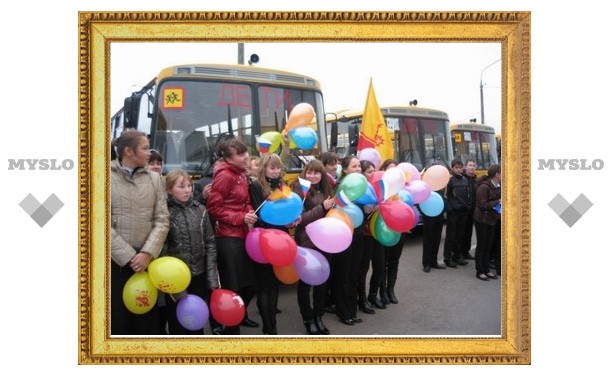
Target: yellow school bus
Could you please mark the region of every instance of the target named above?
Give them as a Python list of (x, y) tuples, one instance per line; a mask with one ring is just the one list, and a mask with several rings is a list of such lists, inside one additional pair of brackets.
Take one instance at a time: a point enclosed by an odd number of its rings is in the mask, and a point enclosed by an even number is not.
[[(320, 84), (317, 80), (301, 74), (247, 65), (187, 64), (168, 67), (161, 70), (158, 75), (141, 89), (125, 99), (124, 107), (111, 117), (111, 138), (118, 136), (118, 131), (131, 128), (143, 131), (149, 136), (151, 147), (161, 153), (164, 165), (164, 174), (175, 168), (181, 168), (189, 172), (194, 179), (212, 174), (213, 153), (220, 142), (230, 138), (236, 138), (247, 145), (250, 155), (259, 155), (256, 146), (256, 136), (271, 131), (281, 131), (284, 127), (289, 113), (297, 103), (309, 103), (318, 115), (324, 115), (323, 98)], [(294, 174), (302, 170), (302, 162), (298, 157), (304, 155), (318, 155), (318, 150), (326, 151), (326, 145), (324, 117), (318, 117), (314, 127), (318, 134), (319, 141), (315, 151), (294, 150), (287, 171)]]
[(460, 158), (465, 163), (467, 159), (475, 159), (477, 166), (477, 175), (487, 175), (487, 170), (491, 165), (499, 163), (499, 156), (497, 146), (496, 133), (493, 127), (473, 122), (467, 123), (461, 123), (451, 124), (450, 128), (452, 137), (453, 152), (454, 158)]

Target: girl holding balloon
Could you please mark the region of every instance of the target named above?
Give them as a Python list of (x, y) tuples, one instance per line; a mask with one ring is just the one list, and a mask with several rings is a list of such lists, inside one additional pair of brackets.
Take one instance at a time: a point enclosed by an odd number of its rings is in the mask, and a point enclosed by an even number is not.
[[(257, 291), (257, 282), (255, 272), (255, 262), (248, 257), (245, 246), (245, 239), (249, 229), (258, 219), (250, 203), (248, 170), (249, 162), (249, 156), (246, 145), (236, 139), (230, 139), (220, 144), (217, 151), (221, 158), (216, 164), (209, 196), (207, 202), (208, 211), (214, 220), (215, 234), (217, 245), (217, 265), (221, 286), (238, 294), (245, 303), (249, 303)], [(225, 327), (224, 334), (240, 334), (239, 325)]]
[[(263, 325), (262, 330), (264, 334), (271, 335), (277, 335), (276, 319), (278, 300), (279, 282), (275, 275), (271, 264), (267, 263), (263, 264), (256, 264), (255, 269), (259, 288), (257, 294), (257, 304)], [(274, 190), (279, 189), (284, 185), (281, 175), (283, 166), (280, 157), (273, 153), (268, 153), (262, 157), (259, 163), (256, 179), (250, 183), (249, 188), (251, 203), (254, 208), (258, 208), (270, 195)], [(280, 226), (269, 224), (260, 216), (254, 226), (267, 229), (273, 228), (288, 232), (288, 228), (293, 228), (300, 221), (298, 220), (292, 224), (285, 226)]]
[[(333, 287), (332, 291), (336, 302), (336, 314), (345, 325), (352, 325), (362, 322), (362, 319), (357, 315), (359, 278), (361, 269), (361, 261), (363, 249), (363, 232), (359, 229), (353, 231), (351, 245), (344, 251), (333, 256), (332, 263), (332, 283)], [(338, 190), (343, 190), (349, 198), (354, 197), (350, 194), (360, 186), (367, 185), (367, 181), (361, 174), (361, 163), (359, 159), (352, 155), (347, 155), (341, 161), (342, 172), (339, 181)]]
[[(385, 256), (382, 244), (375, 239), (369, 229), (369, 222), (366, 222), (363, 232), (363, 249), (360, 267), (359, 281), (358, 300), (359, 309), (363, 312), (369, 314), (376, 313), (372, 306), (383, 309), (387, 306), (377, 298), (378, 291), (384, 274), (385, 262)], [(361, 164), (362, 172), (369, 182), (376, 170), (373, 162), (362, 160)], [(378, 204), (368, 204), (363, 206), (363, 210), (366, 216), (368, 216), (378, 209)], [(370, 266), (370, 262), (372, 266), (372, 273), (370, 278), (368, 295), (366, 297), (366, 279)]]
[[(324, 218), (326, 214), (334, 205), (334, 194), (332, 186), (326, 178), (326, 171), (324, 165), (318, 160), (311, 160), (304, 168), (299, 177), (311, 181), (311, 186), (304, 199), (304, 207), (300, 223), (296, 226), (295, 241), (300, 246), (313, 249), (322, 253), (330, 261), (330, 255), (317, 248), (306, 232), (306, 226), (319, 219)], [(325, 311), (326, 289), (327, 282), (314, 286), (299, 280), (297, 295), (299, 308), (307, 331), (310, 335), (325, 334), (330, 333), (322, 320)], [(299, 180), (295, 180), (293, 184), (293, 191), (301, 196), (304, 196)]]
[[(220, 287), (217, 272), (217, 251), (214, 233), (206, 208), (193, 197), (193, 186), (189, 174), (181, 169), (176, 169), (169, 172), (166, 178), (166, 188), (168, 195), (168, 206), (170, 217), (170, 227), (166, 243), (166, 251), (164, 255), (176, 257), (186, 263), (191, 274), (191, 279), (186, 290), (189, 294), (205, 299), (209, 302), (210, 290)], [(166, 293), (166, 311), (169, 334), (173, 335), (202, 334), (207, 318), (197, 323), (203, 327), (198, 329), (187, 328), (183, 326), (183, 316), (188, 316), (177, 311), (177, 298)], [(203, 310), (197, 314), (203, 314)]]
[(111, 189), (111, 335), (139, 334), (144, 335), (158, 334), (159, 330), (158, 312), (156, 306), (145, 313), (138, 315), (130, 311), (125, 305), (122, 294), (126, 283), (135, 273), (144, 272), (152, 260), (159, 255), (168, 232), (168, 212), (163, 181), (159, 175), (150, 171), (148, 164), (151, 152), (146, 134), (135, 130), (129, 130), (122, 133), (114, 142), (116, 157), (111, 163), (110, 171)]

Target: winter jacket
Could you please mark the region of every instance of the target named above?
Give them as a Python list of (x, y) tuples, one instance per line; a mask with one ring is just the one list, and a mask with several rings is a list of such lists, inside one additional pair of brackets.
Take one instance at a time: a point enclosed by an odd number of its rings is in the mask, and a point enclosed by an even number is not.
[(212, 183), (211, 192), (207, 200), (207, 205), (208, 211), (214, 220), (215, 235), (218, 237), (235, 237), (245, 239), (248, 232), (248, 227), (244, 221), (246, 213), (253, 210), (250, 203), (249, 190), (249, 179), (246, 170), (242, 169), (223, 160), (217, 162)]
[(449, 211), (466, 212), (472, 209), (472, 204), (473, 198), (469, 186), (469, 181), (465, 176), (452, 173), (446, 188), (446, 197)]
[(116, 160), (112, 160), (111, 168), (111, 259), (120, 266), (128, 264), (135, 254), (141, 251), (151, 254), (154, 258), (159, 256), (168, 232), (169, 222), (166, 195), (162, 179), (157, 173), (150, 171), (148, 167), (141, 167), (136, 169), (131, 176)]
[(476, 196), (476, 205), (473, 217), (474, 221), (492, 226), (496, 224), (500, 220), (501, 216), (497, 211), (493, 209), (501, 201), (501, 186), (496, 187), (490, 179), (486, 178), (479, 183)]
[(168, 208), (170, 216), (170, 227), (163, 255), (177, 257), (187, 264), (192, 275), (199, 275), (205, 273), (210, 288), (218, 287), (217, 262), (217, 254), (214, 230), (211, 224), (205, 207), (193, 198), (184, 205), (171, 196), (168, 200)]
[[(313, 185), (310, 189), (304, 201), (304, 210), (301, 216), (301, 222), (297, 225), (295, 233), (295, 241), (300, 246), (308, 248), (316, 248), (314, 244), (310, 239), (306, 232), (306, 226), (311, 223), (326, 216), (327, 210), (324, 210), (323, 203), (327, 197), (317, 189), (317, 185)], [(295, 193), (302, 195), (301, 186), (300, 188), (299, 180), (296, 180), (292, 188)]]

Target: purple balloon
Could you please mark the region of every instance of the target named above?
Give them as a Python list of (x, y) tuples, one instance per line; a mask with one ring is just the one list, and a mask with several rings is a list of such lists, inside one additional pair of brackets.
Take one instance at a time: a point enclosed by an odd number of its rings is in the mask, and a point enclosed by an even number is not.
[(298, 246), (298, 251), (293, 264), (294, 269), (302, 281), (307, 284), (315, 286), (325, 283), (329, 277), (330, 273), (330, 268), (329, 263), (325, 257), (318, 251), (309, 248)]
[(265, 229), (261, 228), (255, 227), (248, 233), (245, 239), (245, 246), (247, 253), (251, 259), (258, 263), (263, 264), (267, 263), (267, 261), (263, 255), (259, 244), (261, 231)]
[(425, 182), (421, 180), (413, 180), (403, 188), (406, 190), (412, 195), (414, 205), (415, 204), (419, 204), (424, 201), (428, 199), (432, 191), (430, 186)]
[(180, 324), (187, 330), (196, 331), (202, 329), (209, 319), (209, 310), (205, 301), (197, 295), (189, 294), (179, 300), (176, 309), (177, 318)]

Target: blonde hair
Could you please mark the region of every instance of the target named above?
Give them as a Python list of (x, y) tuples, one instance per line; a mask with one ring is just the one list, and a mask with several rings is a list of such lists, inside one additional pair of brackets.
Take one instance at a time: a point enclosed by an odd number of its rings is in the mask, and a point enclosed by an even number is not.
[(258, 171), (257, 180), (260, 184), (262, 188), (264, 196), (268, 196), (272, 191), (271, 187), (269, 183), (266, 179), (266, 169), (269, 165), (273, 168), (283, 168), (282, 162), (280, 158), (277, 154), (273, 153), (268, 153), (261, 158), (259, 162), (259, 166)]
[(189, 175), (185, 170), (181, 169), (173, 169), (167, 174), (166, 179), (166, 190), (169, 191), (175, 186), (181, 177), (185, 178), (189, 183), (191, 179)]

